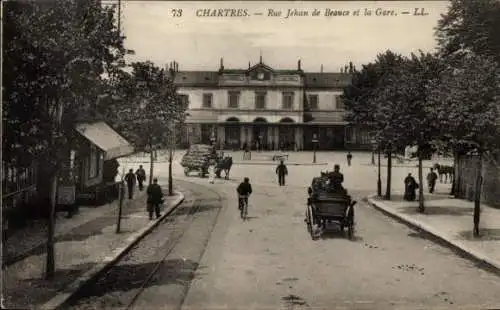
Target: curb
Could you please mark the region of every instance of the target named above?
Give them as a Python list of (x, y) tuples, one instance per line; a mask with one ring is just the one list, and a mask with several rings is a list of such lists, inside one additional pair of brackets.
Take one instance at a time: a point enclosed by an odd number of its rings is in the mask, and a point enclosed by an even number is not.
[(41, 306), (40, 309), (62, 309), (67, 308), (74, 297), (87, 285), (109, 270), (114, 265), (135, 245), (158, 225), (163, 219), (169, 215), (184, 201), (184, 193), (178, 192), (179, 197), (172, 201), (172, 204), (169, 210), (165, 210), (162, 216), (140, 230), (136, 232), (126, 239), (127, 243), (124, 247), (116, 249), (108, 256), (107, 256), (93, 268), (85, 273), (73, 282), (68, 285), (66, 289)]
[(438, 230), (426, 224), (405, 215), (396, 213), (388, 207), (384, 206), (383, 203), (377, 202), (373, 199), (376, 195), (371, 195), (366, 197), (367, 203), (383, 213), (410, 227), (427, 233), (438, 239), (438, 240), (443, 242), (449, 247), (457, 251), (464, 256), (473, 260), (481, 265), (487, 266), (497, 273), (500, 273), (500, 262), (487, 256), (486, 255), (468, 247), (460, 241), (453, 240)]
[[(270, 165), (275, 166), (279, 164), (278, 162), (245, 162), (235, 161), (234, 160), (233, 165)], [(288, 162), (284, 161), (285, 165), (292, 166), (324, 166), (329, 164), (327, 163), (304, 163), (292, 162)]]

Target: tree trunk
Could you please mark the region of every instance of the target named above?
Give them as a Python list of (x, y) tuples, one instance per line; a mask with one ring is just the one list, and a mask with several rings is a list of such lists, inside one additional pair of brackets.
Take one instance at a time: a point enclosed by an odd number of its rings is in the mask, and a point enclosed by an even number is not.
[(58, 173), (53, 174), (51, 182), (50, 209), (48, 220), (47, 242), (46, 247), (46, 266), (45, 279), (52, 279), (54, 275), (55, 271), (55, 250), (54, 243), (55, 221), (56, 210), (57, 188), (57, 183)]
[(454, 172), (452, 182), (452, 186), (451, 190), (450, 195), (455, 196), (456, 199), (458, 195), (458, 185), (457, 176), (459, 176), (459, 173), (457, 173), (458, 167), (458, 152), (454, 152), (454, 157), (453, 166)]
[(151, 143), (150, 145), (150, 167), (149, 180), (149, 184), (151, 184), (153, 183), (153, 179), (154, 159), (153, 147)]
[(424, 199), (423, 180), (423, 176), (422, 157), (419, 153), (418, 162), (418, 168), (419, 196), (419, 207), (418, 209), (420, 213), (423, 213), (425, 210), (424, 203)]
[(173, 182), (172, 171), (172, 167), (173, 153), (172, 146), (170, 147), (169, 156), (169, 177), (168, 190), (169, 196), (172, 196), (173, 194)]
[(481, 210), (480, 205), (481, 192), (482, 180), (482, 153), (479, 153), (479, 157), (477, 167), (477, 172), (475, 188), (474, 208), (473, 217), (474, 225), (474, 229), (473, 233), (475, 237), (479, 237), (479, 232), (480, 214)]
[(386, 200), (390, 200), (391, 198), (391, 181), (392, 163), (392, 154), (393, 153), (389, 152), (386, 154), (388, 155), (387, 162), (387, 178), (385, 198)]

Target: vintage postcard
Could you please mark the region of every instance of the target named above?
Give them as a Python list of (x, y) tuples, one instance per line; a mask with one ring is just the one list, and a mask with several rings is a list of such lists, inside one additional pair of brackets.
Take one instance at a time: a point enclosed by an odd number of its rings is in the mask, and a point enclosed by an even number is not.
[(500, 2), (496, 0), (398, 1), (236, 1), (20, 0), (2, 2), (2, 307), (12, 309), (274, 309), (500, 309)]

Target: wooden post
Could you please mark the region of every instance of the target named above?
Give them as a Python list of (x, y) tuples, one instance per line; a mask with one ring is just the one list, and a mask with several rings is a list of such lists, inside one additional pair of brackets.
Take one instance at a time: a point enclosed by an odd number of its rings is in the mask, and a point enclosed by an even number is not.
[(481, 210), (480, 205), (481, 192), (482, 182), (482, 154), (483, 153), (479, 152), (478, 157), (477, 170), (477, 174), (475, 188), (474, 206), (473, 217), (474, 225), (474, 229), (473, 233), (474, 237), (479, 237), (479, 232), (480, 214)]
[(122, 180), (119, 184), (119, 205), (117, 223), (116, 232), (117, 234), (120, 233), (121, 227), (122, 209), (123, 205), (124, 193), (124, 183), (123, 178)]

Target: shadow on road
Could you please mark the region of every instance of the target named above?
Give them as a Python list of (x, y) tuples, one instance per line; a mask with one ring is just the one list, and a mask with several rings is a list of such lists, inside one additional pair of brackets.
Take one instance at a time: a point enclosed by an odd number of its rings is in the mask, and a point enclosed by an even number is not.
[(474, 237), (472, 231), (473, 230), (460, 231), (458, 235), (463, 239), (465, 240), (472, 241), (476, 241), (480, 242), (485, 241), (496, 241), (500, 240), (500, 228), (484, 228), (479, 230), (479, 237)]
[(209, 200), (203, 201), (203, 204), (198, 206), (182, 206), (176, 209), (175, 213), (172, 215), (176, 216), (191, 215), (198, 213), (210, 211), (221, 208), (220, 201), (213, 199), (214, 200)]
[[(473, 208), (466, 207), (434, 206), (426, 206), (423, 214), (429, 215), (443, 215), (466, 216), (472, 216)], [(413, 207), (402, 207), (397, 209), (402, 213), (413, 215), (414, 214), (422, 214), (418, 210), (418, 206)]]

